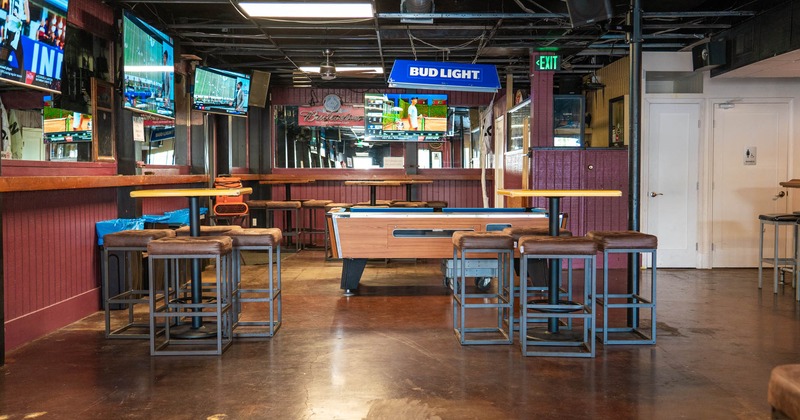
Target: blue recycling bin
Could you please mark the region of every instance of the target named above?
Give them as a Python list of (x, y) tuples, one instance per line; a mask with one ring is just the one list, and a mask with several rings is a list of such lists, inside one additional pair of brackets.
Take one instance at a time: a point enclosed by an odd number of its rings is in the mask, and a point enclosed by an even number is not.
[(145, 220), (141, 218), (134, 219), (115, 219), (96, 222), (96, 230), (98, 238), (98, 245), (103, 246), (103, 238), (106, 234), (118, 232), (126, 230), (143, 230), (144, 226)]
[[(189, 208), (185, 208), (166, 212), (163, 214), (167, 217), (166, 221), (162, 222), (170, 226), (186, 226), (190, 224)], [(207, 207), (200, 207), (200, 213), (201, 217), (209, 212)]]
[[(133, 219), (115, 219), (96, 222), (96, 230), (98, 238), (98, 245), (100, 245), (101, 257), (99, 260), (101, 263), (101, 277), (103, 270), (102, 264), (104, 263), (102, 256), (103, 237), (107, 234), (128, 230), (143, 230), (145, 221), (141, 218)], [(123, 259), (119, 252), (113, 252), (109, 254), (109, 261), (105, 262), (109, 265), (109, 274), (108, 282), (109, 296), (114, 296), (122, 292), (125, 288), (124, 279), (126, 269), (119, 264)], [(111, 310), (123, 309), (123, 304), (115, 304), (110, 307)]]

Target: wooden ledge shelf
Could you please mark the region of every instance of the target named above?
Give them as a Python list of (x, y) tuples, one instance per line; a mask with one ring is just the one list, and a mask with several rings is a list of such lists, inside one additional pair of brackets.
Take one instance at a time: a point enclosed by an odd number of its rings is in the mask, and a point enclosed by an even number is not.
[(186, 184), (207, 183), (210, 178), (206, 175), (119, 175), (115, 176), (20, 176), (0, 177), (0, 192), (16, 192), (35, 191), (81, 189), (146, 186)]

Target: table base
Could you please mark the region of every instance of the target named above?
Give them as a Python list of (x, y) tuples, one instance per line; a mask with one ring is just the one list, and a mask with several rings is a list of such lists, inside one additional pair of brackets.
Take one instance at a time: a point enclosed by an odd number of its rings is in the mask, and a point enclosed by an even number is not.
[(580, 345), (584, 343), (584, 335), (583, 331), (567, 330), (561, 329), (556, 332), (551, 332), (544, 328), (535, 330), (533, 331), (529, 328), (526, 334), (527, 340), (555, 343), (565, 343), (565, 345)]
[(170, 335), (176, 338), (187, 339), (203, 339), (216, 337), (217, 333), (217, 328), (215, 323), (205, 323), (198, 328), (194, 328), (189, 324), (187, 324), (170, 327)]

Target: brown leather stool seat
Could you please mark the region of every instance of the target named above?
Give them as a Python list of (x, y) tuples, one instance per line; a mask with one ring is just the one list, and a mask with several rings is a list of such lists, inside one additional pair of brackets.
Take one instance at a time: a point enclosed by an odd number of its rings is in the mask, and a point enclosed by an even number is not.
[(375, 202), (375, 206), (373, 206), (369, 205), (372, 204), (368, 201), (360, 202), (356, 203), (357, 206), (371, 206), (371, 207), (390, 206), (393, 202), (393, 200), (376, 200)]
[(440, 211), (444, 208), (448, 207), (448, 202), (446, 201), (440, 201), (434, 200), (432, 201), (428, 200), (430, 201), (426, 201), (427, 208), (428, 207), (434, 208), (434, 211)]
[(309, 246), (314, 246), (314, 236), (321, 235), (325, 236), (325, 229), (317, 226), (325, 225), (325, 220), (326, 206), (334, 201), (331, 200), (323, 199), (311, 199), (301, 202), (302, 209), (306, 211), (304, 215), (305, 225), (301, 233), (307, 238), (306, 243)]
[[(543, 227), (515, 227), (507, 227), (503, 229), (503, 232), (508, 234), (512, 236), (516, 242), (520, 237), (525, 236), (550, 236), (549, 228)], [(559, 229), (559, 236), (572, 236), (572, 232), (566, 229), (561, 228), (563, 229)]]
[[(531, 260), (550, 260), (551, 265), (566, 259), (568, 293), (563, 300), (560, 295), (560, 285), (556, 284), (554, 290), (550, 290), (552, 285), (548, 286), (546, 299), (531, 298), (528, 287), (521, 288), (520, 299), (520, 342), (523, 355), (530, 356), (595, 357), (595, 337), (596, 332), (595, 313), (596, 261), (597, 245), (593, 239), (587, 237), (536, 235), (524, 235), (518, 239), (518, 248), (521, 259), (521, 278), (527, 278)], [(584, 283), (582, 288), (583, 294), (577, 301), (573, 301), (572, 290), (573, 267), (576, 260), (583, 260)], [(562, 319), (567, 321), (565, 326), (559, 325)], [(581, 331), (575, 331), (575, 325), (580, 325)], [(562, 332), (558, 330), (564, 327), (568, 331)]]
[[(236, 225), (217, 225), (213, 226), (200, 226), (200, 236), (221, 236), (231, 231), (241, 230), (243, 227)], [(190, 226), (183, 226), (175, 231), (178, 236), (190, 236)]]
[[(281, 228), (282, 232), (282, 238), (286, 239), (288, 245), (290, 241), (294, 241), (296, 250), (300, 250), (300, 238), (302, 222), (300, 211), (303, 203), (299, 200), (280, 201), (276, 200), (252, 200), (247, 202), (251, 210), (250, 226), (253, 228), (262, 227), (270, 227)], [(275, 212), (283, 212), (283, 222), (279, 225), (275, 223), (274, 216)], [(253, 217), (254, 209), (264, 213), (264, 219), (259, 222), (259, 218)]]
[(417, 208), (428, 207), (427, 202), (421, 201), (395, 201), (391, 203), (390, 207), (398, 207)]
[[(281, 275), (281, 251), (282, 231), (277, 228), (249, 228), (231, 232), (228, 236), (232, 239), (233, 247), (233, 274), (234, 318), (233, 333), (235, 337), (273, 337), (282, 323)], [(257, 252), (265, 252), (267, 257), (266, 284), (261, 279), (257, 279), (258, 285), (248, 286), (242, 286), (242, 251)], [(253, 311), (247, 312), (243, 303), (266, 303), (266, 316), (258, 309), (258, 305), (252, 305)]]
[[(485, 232), (457, 231), (452, 235), (453, 253), (453, 318), (454, 332), (461, 345), (500, 344), (513, 344), (514, 303), (513, 274), (511, 267), (514, 247), (514, 240), (510, 235), (499, 232)], [(495, 262), (497, 283), (494, 290), (483, 293), (467, 292), (466, 277), (470, 262), (475, 260), (479, 256), (483, 256), (481, 262)], [(492, 323), (482, 325), (473, 320), (467, 327), (467, 313), (484, 313), (488, 310), (495, 313)]]
[(771, 372), (768, 387), (768, 401), (772, 409), (772, 419), (781, 418), (800, 419), (800, 364), (785, 364), (773, 368)]
[[(165, 273), (178, 273), (181, 266), (187, 261), (211, 259), (215, 270), (211, 291), (202, 287), (201, 279), (192, 279), (191, 293), (181, 288), (180, 282), (165, 282), (161, 290), (164, 296), (164, 304), (157, 307), (153, 300), (150, 301), (150, 355), (221, 355), (232, 343), (232, 329), (234, 318), (232, 288), (232, 256), (233, 246), (232, 239), (227, 236), (204, 236), (200, 237), (181, 236), (154, 240), (148, 243), (151, 296), (158, 291), (154, 281), (155, 261), (164, 260), (166, 264)], [(156, 334), (153, 327), (163, 320), (164, 334)]]
[[(149, 320), (137, 319), (142, 314), (135, 314), (135, 308), (137, 304), (148, 304), (151, 296), (143, 278), (142, 266), (143, 254), (147, 250), (147, 246), (150, 241), (167, 237), (175, 237), (175, 232), (171, 229), (148, 229), (144, 230), (128, 230), (106, 234), (103, 238), (103, 253), (101, 261), (102, 269), (102, 285), (105, 319), (105, 338), (149, 338)], [(117, 262), (115, 266), (120, 288), (112, 293), (110, 284), (111, 262), (112, 256), (116, 257)], [(117, 327), (118, 320), (112, 320), (111, 309), (123, 309), (127, 311), (127, 316), (122, 325)], [(161, 300), (162, 296), (152, 296), (152, 299)]]
[[(603, 308), (603, 328), (598, 327), (598, 332), (602, 332), (601, 338), (604, 344), (656, 344), (656, 306), (657, 248), (658, 242), (656, 236), (635, 231), (591, 231), (586, 235), (597, 242), (598, 248), (603, 254), (603, 294), (598, 298), (598, 302)], [(609, 293), (609, 255), (613, 253), (622, 253), (629, 254), (634, 253), (649, 254), (651, 258), (651, 264), (649, 290), (642, 287), (647, 285), (639, 281), (640, 272), (631, 273), (634, 279), (625, 293)], [(610, 310), (627, 313), (632, 311), (635, 315), (624, 319), (630, 319), (625, 326), (615, 327), (610, 325)], [(649, 332), (640, 326), (639, 316), (643, 312), (650, 315)], [(614, 334), (610, 339), (609, 334)]]

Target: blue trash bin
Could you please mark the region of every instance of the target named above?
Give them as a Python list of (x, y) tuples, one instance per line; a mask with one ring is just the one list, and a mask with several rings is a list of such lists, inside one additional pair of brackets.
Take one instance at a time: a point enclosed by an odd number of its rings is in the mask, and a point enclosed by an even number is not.
[[(101, 263), (100, 272), (102, 277), (103, 267), (102, 268), (103, 261), (102, 254), (103, 238), (107, 234), (128, 230), (144, 230), (144, 219), (137, 218), (135, 219), (116, 219), (101, 221), (96, 223), (96, 233), (97, 231), (99, 249), (101, 253), (99, 260)], [(123, 279), (125, 275), (124, 270), (126, 269), (119, 264), (123, 259), (119, 252), (113, 252), (109, 254), (109, 277), (108, 282), (109, 296), (114, 296), (122, 292), (125, 287)], [(114, 304), (109, 308), (113, 310), (123, 309), (123, 304)], [(101, 305), (104, 303), (101, 296)]]

